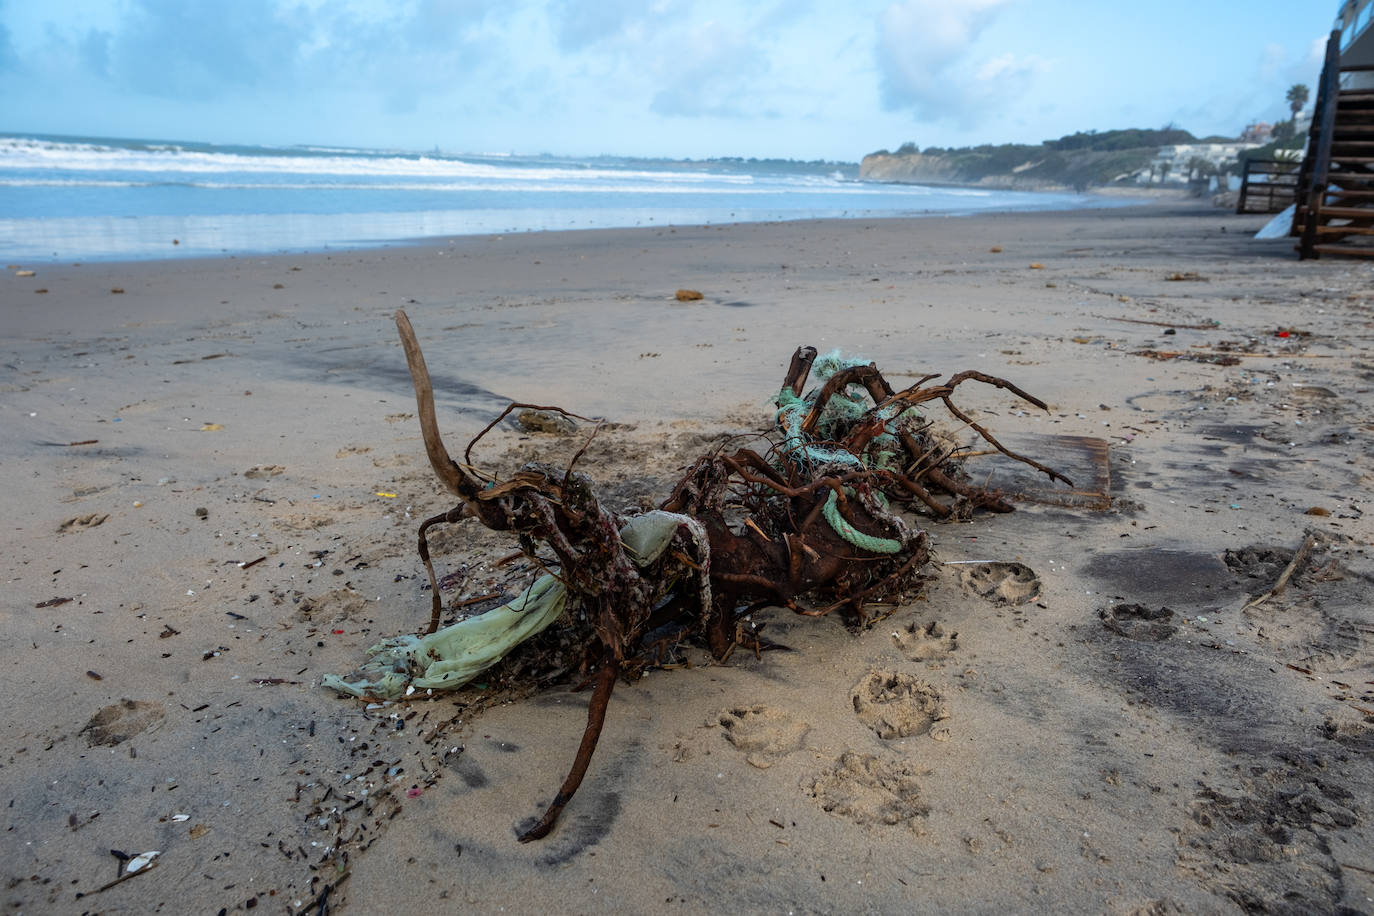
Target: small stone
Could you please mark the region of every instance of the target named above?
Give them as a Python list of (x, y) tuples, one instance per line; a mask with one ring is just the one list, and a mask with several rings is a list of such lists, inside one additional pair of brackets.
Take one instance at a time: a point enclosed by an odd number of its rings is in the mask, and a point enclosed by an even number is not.
[(1038, 270), (1040, 269), (1044, 269), (1044, 265), (1039, 262), (1034, 262), (1029, 265), (1029, 269), (1034, 269)]
[(675, 298), (680, 302), (703, 300), (703, 295), (699, 290), (685, 289), (678, 289), (675, 294)]
[(208, 509), (204, 507), (197, 507), (194, 511), (195, 516), (199, 518), (204, 519), (208, 518)]
[(578, 428), (577, 423), (570, 418), (552, 411), (534, 410), (524, 410), (517, 417), (518, 424), (525, 430), (531, 432), (565, 436), (574, 434)]
[(1305, 514), (1311, 516), (1320, 516), (1325, 517), (1331, 515), (1330, 511), (1320, 506), (1314, 506), (1305, 510)]
[(1003, 249), (1001, 245), (994, 245), (989, 249), (990, 253), (1002, 253)]
[(18, 277), (33, 277), (36, 275), (34, 270), (17, 270), (15, 276)]

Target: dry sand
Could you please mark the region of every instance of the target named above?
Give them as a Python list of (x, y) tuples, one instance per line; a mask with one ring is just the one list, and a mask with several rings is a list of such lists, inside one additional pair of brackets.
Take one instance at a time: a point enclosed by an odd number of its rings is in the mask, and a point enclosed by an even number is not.
[[(1104, 211), (943, 219), (796, 223), (446, 239), (371, 251), (157, 263), (61, 265), (0, 277), (6, 595), (0, 667), (5, 913), (388, 912), (1368, 912), (1374, 909), (1374, 566), (1366, 492), (1374, 478), (1374, 272), (1368, 262), (1297, 262), (1288, 242), (1248, 239), (1264, 220), (1175, 203)], [(317, 687), (322, 673), (350, 671), (374, 641), (427, 623), (428, 586), (413, 547), (417, 521), (452, 505), (427, 467), (392, 313), (406, 308), (425, 346), (450, 447), (459, 447), (511, 399), (551, 404), (614, 421), (581, 463), (615, 507), (662, 499), (677, 470), (723, 433), (762, 430), (793, 347), (805, 343), (867, 356), (894, 378), (972, 368), (1008, 377), (1051, 404), (1048, 416), (972, 383), (959, 396), (987, 424), (1031, 453), (1053, 454), (1058, 435), (1108, 441), (1109, 508), (1022, 504), (1017, 513), (928, 526), (937, 552), (925, 598), (860, 632), (775, 609), (758, 615), (792, 652), (737, 653), (721, 667), (693, 648), (693, 668), (658, 672), (617, 689), (591, 772), (551, 838), (522, 847), (514, 836), (561, 782), (582, 730), (587, 694), (520, 684), (518, 665), (444, 699), (374, 709)], [(491, 562), (515, 546), (466, 522), (436, 541), (450, 602), (509, 584)], [(493, 467), (527, 456), (564, 461), (580, 441), (501, 429), (476, 455)], [(1309, 531), (1315, 545), (1282, 593), (1246, 608), (1278, 580)], [(115, 851), (161, 851), (152, 868), (122, 881)], [(674, 301), (679, 286), (702, 290), (700, 302)]]

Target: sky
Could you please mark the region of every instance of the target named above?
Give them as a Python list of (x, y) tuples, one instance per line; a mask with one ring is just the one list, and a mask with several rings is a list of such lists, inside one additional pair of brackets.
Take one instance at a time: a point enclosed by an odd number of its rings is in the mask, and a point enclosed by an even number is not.
[(785, 158), (856, 161), (876, 149), (1041, 141), (1080, 131), (1173, 124), (1197, 134), (1235, 136), (1251, 121), (1287, 118), (1286, 90), (1296, 82), (1315, 87), (1338, 0), (1157, 0), (1117, 3), (1071, 0), (456, 0), (0, 0), (0, 132), (169, 139), (231, 144), (304, 144), (477, 153)]

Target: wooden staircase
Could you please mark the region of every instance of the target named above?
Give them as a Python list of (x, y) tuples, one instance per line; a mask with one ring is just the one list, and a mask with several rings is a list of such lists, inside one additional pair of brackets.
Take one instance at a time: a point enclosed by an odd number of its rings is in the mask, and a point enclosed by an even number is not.
[(1298, 177), (1297, 202), (1291, 234), (1300, 238), (1297, 248), (1301, 259), (1333, 255), (1374, 258), (1374, 88), (1341, 89), (1342, 75), (1374, 71), (1374, 65), (1339, 66), (1339, 32), (1333, 32), (1329, 41), (1305, 158)]

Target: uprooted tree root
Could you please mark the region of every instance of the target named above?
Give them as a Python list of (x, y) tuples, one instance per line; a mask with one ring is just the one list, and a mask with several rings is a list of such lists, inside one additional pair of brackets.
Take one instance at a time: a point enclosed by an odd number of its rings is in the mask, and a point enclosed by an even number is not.
[[(935, 432), (915, 408), (936, 399), (994, 449), (1069, 484), (1060, 473), (1009, 451), (951, 401), (953, 388), (970, 379), (997, 386), (1044, 410), (1044, 403), (1002, 379), (970, 371), (929, 387), (934, 375), (895, 392), (875, 366), (797, 349), (777, 398), (777, 429), (754, 449), (718, 447), (694, 462), (658, 510), (636, 516), (611, 513), (598, 502), (589, 478), (573, 469), (585, 446), (563, 470), (532, 463), (503, 480), (473, 465), (472, 448), (512, 410), (536, 405), (512, 404), (468, 444), (459, 463), (450, 456), (439, 433), (429, 373), (408, 317), (399, 311), (396, 318), (413, 382), (426, 451), (437, 476), (461, 501), (457, 507), (421, 523), (418, 548), (433, 587), (430, 634), (438, 627), (442, 606), (426, 537), (433, 526), (475, 516), (487, 528), (516, 534), (522, 551), (567, 589), (567, 618), (581, 648), (581, 668), (594, 685), (585, 731), (569, 774), (540, 820), (520, 836), (522, 843), (547, 836), (587, 772), (617, 678), (634, 678), (684, 640), (703, 639), (714, 657), (724, 661), (738, 644), (762, 648), (760, 636), (739, 626), (745, 610), (762, 605), (781, 605), (811, 617), (838, 612), (854, 625), (867, 620), (866, 605), (901, 602), (918, 592), (928, 555), (926, 535), (897, 513), (900, 508), (941, 518), (979, 508), (1012, 511), (1001, 494), (968, 484), (960, 470), (961, 449)], [(822, 385), (803, 396), (814, 367)]]

